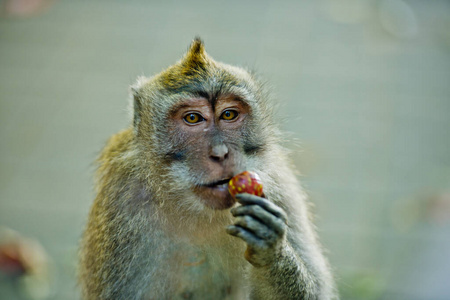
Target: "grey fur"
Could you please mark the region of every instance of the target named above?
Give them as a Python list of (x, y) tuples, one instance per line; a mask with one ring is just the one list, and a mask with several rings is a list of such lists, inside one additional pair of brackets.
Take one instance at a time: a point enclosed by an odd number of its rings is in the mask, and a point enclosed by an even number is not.
[[(115, 299), (119, 300), (162, 299), (337, 299), (330, 269), (321, 251), (308, 211), (307, 201), (286, 156), (286, 150), (279, 146), (278, 130), (272, 121), (271, 106), (261, 85), (256, 78), (245, 70), (216, 62), (207, 55), (201, 42), (196, 40), (185, 58), (162, 73), (148, 79), (141, 78), (132, 89), (135, 112), (132, 126), (111, 138), (98, 160), (97, 193), (81, 245), (80, 281), (84, 299)], [(210, 139), (220, 163), (232, 159), (235, 173), (251, 169), (259, 174), (264, 185), (265, 199), (240, 195), (241, 206), (233, 209), (212, 209), (204, 205), (191, 188), (207, 181), (209, 175), (202, 167), (202, 151), (195, 141), (173, 131), (167, 115), (183, 98), (198, 97), (198, 93), (213, 98), (219, 95), (234, 95), (245, 101), (252, 110), (239, 132), (226, 132), (206, 133), (204, 139)], [(251, 250), (243, 257), (247, 247)]]

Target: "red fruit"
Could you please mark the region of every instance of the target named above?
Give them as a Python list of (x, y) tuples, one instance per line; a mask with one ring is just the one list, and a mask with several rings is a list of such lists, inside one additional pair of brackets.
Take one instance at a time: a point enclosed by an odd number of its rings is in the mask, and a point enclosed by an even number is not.
[(246, 193), (258, 196), (262, 196), (263, 192), (263, 186), (260, 177), (255, 172), (249, 171), (245, 171), (237, 175), (232, 178), (229, 182), (228, 188), (229, 192), (234, 198), (236, 194)]

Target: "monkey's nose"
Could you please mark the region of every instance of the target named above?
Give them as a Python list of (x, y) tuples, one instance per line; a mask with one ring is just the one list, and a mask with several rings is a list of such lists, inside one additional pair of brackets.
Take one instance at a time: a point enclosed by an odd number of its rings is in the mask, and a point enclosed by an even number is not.
[(228, 147), (224, 144), (220, 144), (218, 145), (214, 145), (211, 149), (211, 151), (210, 156), (212, 160), (217, 161), (224, 161), (228, 156)]

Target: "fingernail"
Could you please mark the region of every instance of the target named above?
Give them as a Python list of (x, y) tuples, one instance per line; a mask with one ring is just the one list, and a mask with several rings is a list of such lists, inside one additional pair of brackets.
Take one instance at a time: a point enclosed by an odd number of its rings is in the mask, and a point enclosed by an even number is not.
[(226, 231), (229, 232), (233, 232), (234, 230), (234, 226), (232, 225), (230, 225), (226, 227)]

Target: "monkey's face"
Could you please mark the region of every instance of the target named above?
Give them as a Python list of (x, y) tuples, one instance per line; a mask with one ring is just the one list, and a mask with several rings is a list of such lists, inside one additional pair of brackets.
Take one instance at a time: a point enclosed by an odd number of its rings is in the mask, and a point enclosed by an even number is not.
[(236, 174), (242, 171), (244, 158), (243, 148), (246, 129), (246, 120), (250, 113), (249, 106), (243, 101), (231, 95), (217, 97), (214, 101), (202, 97), (182, 100), (170, 109), (169, 120), (169, 139), (171, 148), (166, 157), (172, 161), (173, 169), (190, 179), (190, 191), (197, 195), (206, 206), (215, 209), (226, 209), (233, 205), (234, 201), (228, 191), (228, 182)]
[(164, 199), (172, 199), (184, 209), (192, 211), (203, 211), (205, 207), (216, 209), (227, 209), (235, 203), (228, 191), (228, 181), (235, 175), (247, 169), (264, 173), (260, 168), (264, 165), (264, 152), (269, 148), (271, 133), (270, 109), (264, 100), (261, 86), (246, 70), (216, 62), (207, 55), (201, 42), (196, 40), (182, 60), (150, 79), (141, 78), (132, 89), (133, 93), (134, 117), (133, 123), (140, 154), (144, 156), (140, 167), (144, 169), (143, 175), (156, 194), (164, 192), (168, 194)]

